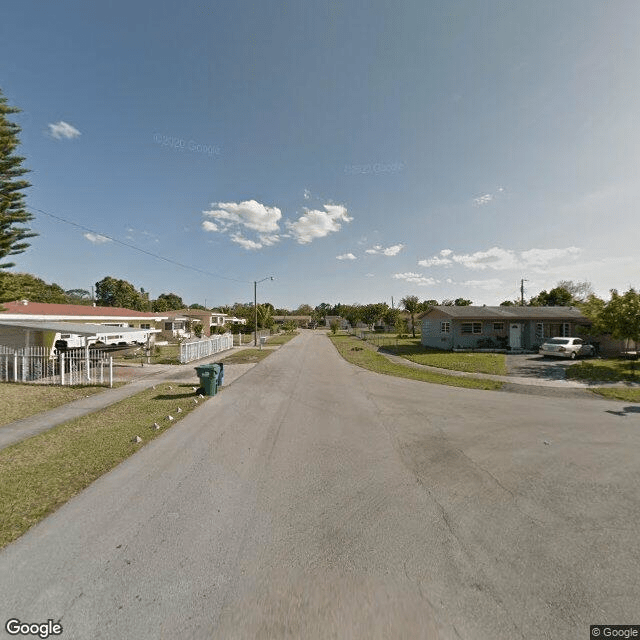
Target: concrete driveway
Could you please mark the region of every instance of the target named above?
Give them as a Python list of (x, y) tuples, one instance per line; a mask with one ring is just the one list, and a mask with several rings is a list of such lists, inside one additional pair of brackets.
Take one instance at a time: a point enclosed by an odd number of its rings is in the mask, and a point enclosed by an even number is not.
[[(506, 362), (507, 372), (509, 376), (528, 377), (546, 380), (562, 380), (566, 378), (566, 370), (571, 366), (583, 360), (575, 360), (556, 358), (545, 358), (538, 354), (506, 354)], [(586, 360), (593, 360), (591, 357)]]
[(637, 488), (640, 459), (640, 412), (619, 402), (540, 397), (447, 387), (376, 374), (345, 363), (324, 335), (305, 332), (247, 372), (224, 392), (198, 408), (0, 552), (0, 607), (5, 617), (27, 622), (62, 621), (64, 640), (298, 638), (466, 640), (581, 640), (589, 636), (589, 624), (637, 621), (640, 598), (640, 501)]

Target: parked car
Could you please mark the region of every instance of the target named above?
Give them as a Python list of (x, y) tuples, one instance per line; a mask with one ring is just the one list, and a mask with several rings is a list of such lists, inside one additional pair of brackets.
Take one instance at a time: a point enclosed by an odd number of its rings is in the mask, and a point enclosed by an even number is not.
[(549, 356), (556, 357), (560, 357), (574, 359), (580, 356), (591, 356), (595, 355), (595, 347), (585, 343), (581, 338), (573, 337), (555, 337), (547, 340), (539, 349), (539, 353), (545, 357)]

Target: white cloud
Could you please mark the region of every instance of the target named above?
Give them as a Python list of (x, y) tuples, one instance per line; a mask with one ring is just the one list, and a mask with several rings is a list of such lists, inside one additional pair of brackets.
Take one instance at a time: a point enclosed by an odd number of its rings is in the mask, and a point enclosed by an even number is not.
[(215, 232), (219, 231), (219, 227), (215, 224), (217, 223), (207, 220), (206, 220), (202, 222), (202, 228), (206, 231), (211, 232)]
[(357, 260), (356, 256), (352, 253), (348, 253), (337, 256), (336, 257), (337, 260)]
[(259, 234), (259, 238), (260, 242), (263, 246), (272, 246), (280, 241), (280, 235), (276, 234)]
[(311, 195), (310, 191), (308, 189), (304, 189), (304, 199), (306, 200), (310, 199)]
[(491, 194), (484, 194), (484, 195), (474, 198), (473, 201), (474, 206), (482, 206), (490, 203), (494, 198), (495, 197)]
[(492, 279), (478, 280), (469, 280), (457, 283), (462, 286), (466, 286), (488, 290), (501, 289), (503, 288), (503, 281), (497, 278)]
[(403, 249), (405, 245), (401, 243), (385, 248), (380, 245), (375, 245), (370, 249), (365, 250), (365, 253), (373, 255), (374, 254), (381, 254), (387, 256), (395, 256)]
[(581, 253), (581, 249), (572, 246), (564, 249), (532, 249), (521, 253), (521, 257), (525, 265), (538, 266), (543, 266), (554, 260), (565, 258), (572, 258), (576, 257)]
[(233, 242), (241, 246), (247, 250), (256, 250), (262, 248), (262, 243), (256, 242), (253, 241), (244, 237), (239, 233), (233, 233), (230, 237)]
[(394, 280), (395, 279), (405, 280), (407, 282), (417, 284), (420, 286), (434, 285), (438, 283), (438, 281), (430, 277), (426, 277), (418, 273), (407, 272), (405, 273), (397, 273), (393, 275)]
[(452, 264), (452, 260), (446, 258), (442, 258), (438, 256), (434, 256), (433, 258), (420, 260), (418, 264), (423, 267), (440, 266)]
[(354, 219), (348, 216), (346, 207), (342, 205), (333, 205), (325, 204), (324, 207), (325, 211), (305, 209), (305, 213), (296, 221), (286, 223), (296, 241), (300, 244), (306, 244), (312, 242), (314, 239), (324, 237), (332, 233), (341, 230), (341, 222), (349, 222)]
[(238, 203), (231, 202), (227, 203), (220, 202), (216, 204), (218, 208), (203, 212), (203, 215), (225, 223), (227, 227), (234, 225), (247, 228), (257, 232), (266, 233), (275, 232), (279, 231), (279, 221), (282, 216), (280, 209), (276, 207), (268, 207), (254, 200), (251, 200)]
[(515, 251), (502, 249), (494, 246), (486, 251), (479, 251), (472, 254), (468, 254), (458, 255), (452, 254), (453, 261), (468, 268), (482, 270), (489, 268), (500, 270), (507, 269), (515, 269), (521, 266), (517, 258)]
[(77, 137), (81, 135), (81, 132), (71, 125), (63, 121), (59, 121), (58, 123), (48, 125), (50, 134), (52, 138), (59, 139), (72, 139)]
[(583, 252), (580, 248), (572, 246), (571, 247), (552, 249), (534, 249), (518, 252), (514, 250), (493, 247), (485, 251), (479, 251), (469, 254), (456, 254), (448, 249), (441, 250), (439, 254), (428, 259), (419, 260), (418, 264), (423, 267), (448, 266), (455, 263), (474, 270), (483, 270), (487, 269), (502, 270), (530, 269), (535, 271), (539, 269), (546, 269), (554, 262), (573, 260)]
[(442, 249), (438, 255), (428, 259), (419, 260), (418, 264), (424, 267), (439, 266), (448, 265), (452, 264), (452, 260), (448, 258), (453, 252), (452, 250), (448, 249)]
[(107, 243), (112, 241), (111, 239), (102, 235), (93, 233), (91, 232), (87, 232), (82, 235), (89, 241), (95, 244), (100, 244)]
[(371, 273), (367, 273), (366, 272), (365, 277), (375, 277), (375, 274)]
[(383, 254), (386, 256), (394, 256), (398, 254), (404, 247), (404, 244), (398, 244), (387, 248), (383, 250)]

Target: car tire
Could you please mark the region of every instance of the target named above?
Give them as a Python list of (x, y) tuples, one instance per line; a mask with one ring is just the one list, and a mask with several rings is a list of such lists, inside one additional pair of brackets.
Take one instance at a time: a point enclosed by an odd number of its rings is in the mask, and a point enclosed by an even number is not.
[(570, 357), (571, 360), (575, 360), (577, 356), (577, 354), (574, 350), (573, 352), (571, 352), (569, 357)]

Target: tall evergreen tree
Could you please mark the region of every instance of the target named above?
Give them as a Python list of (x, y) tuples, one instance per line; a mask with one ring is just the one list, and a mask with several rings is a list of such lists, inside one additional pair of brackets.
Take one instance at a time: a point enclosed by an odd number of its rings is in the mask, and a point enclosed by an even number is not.
[[(24, 240), (37, 235), (26, 226), (33, 218), (26, 208), (22, 191), (31, 185), (20, 177), (29, 171), (21, 165), (24, 158), (14, 154), (19, 142), (20, 127), (9, 120), (8, 115), (21, 112), (18, 108), (9, 106), (0, 89), (0, 261), (9, 256), (21, 253), (30, 245)], [(14, 262), (0, 262), (0, 269), (4, 269), (14, 266)]]

